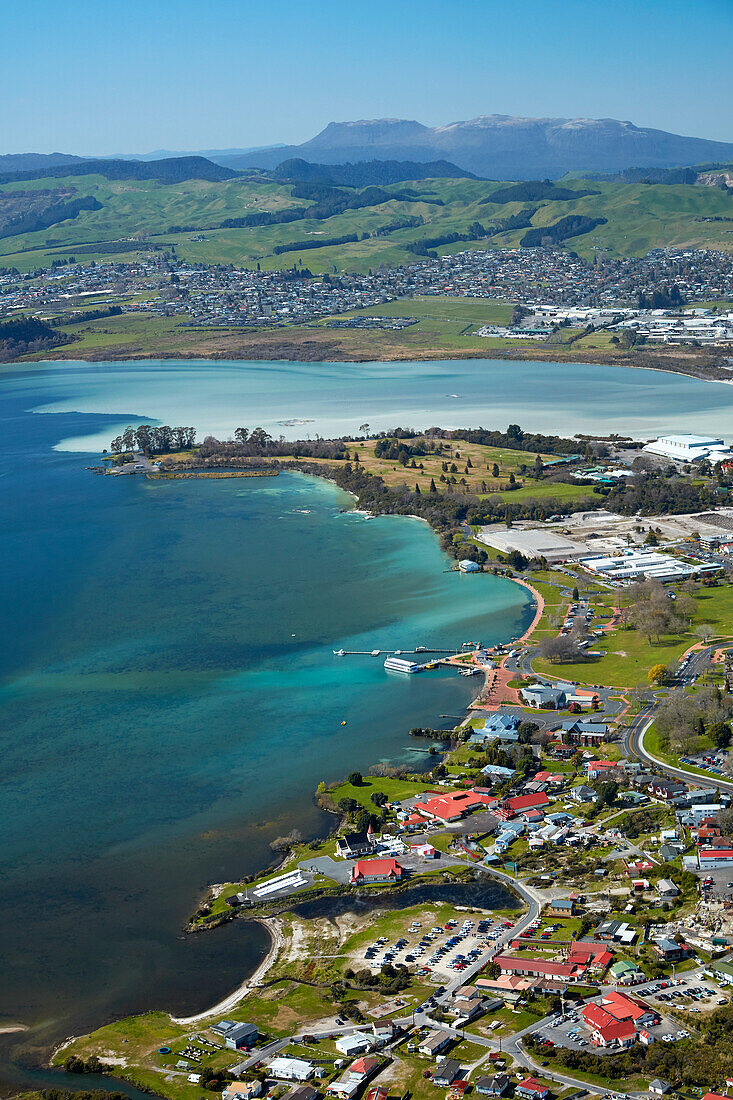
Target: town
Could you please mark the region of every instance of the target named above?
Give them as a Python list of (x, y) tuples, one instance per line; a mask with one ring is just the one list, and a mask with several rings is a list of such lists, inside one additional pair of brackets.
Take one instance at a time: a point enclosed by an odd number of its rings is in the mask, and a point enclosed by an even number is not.
[[(367, 275), (341, 272), (314, 277), (303, 265), (282, 271), (261, 271), (218, 265), (193, 267), (158, 249), (131, 263), (60, 261), (54, 267), (22, 275), (10, 269), (0, 274), (0, 318), (25, 314), (59, 326), (83, 323), (88, 310), (177, 319), (179, 326), (244, 328), (262, 330), (314, 323), (344, 328), (400, 329), (420, 319), (410, 314), (410, 299), (416, 295), (514, 302), (517, 307), (511, 325), (477, 324), (477, 335), (540, 341), (565, 328), (574, 333), (605, 330), (623, 347), (644, 342), (726, 346), (733, 338), (733, 313), (728, 307), (694, 307), (694, 303), (723, 302), (733, 296), (733, 260), (730, 253), (700, 250), (656, 249), (643, 258), (605, 259), (600, 251), (591, 265), (568, 251), (545, 248), (466, 250), (395, 268), (381, 267)], [(400, 302), (401, 316), (370, 315), (369, 310), (395, 300)]]

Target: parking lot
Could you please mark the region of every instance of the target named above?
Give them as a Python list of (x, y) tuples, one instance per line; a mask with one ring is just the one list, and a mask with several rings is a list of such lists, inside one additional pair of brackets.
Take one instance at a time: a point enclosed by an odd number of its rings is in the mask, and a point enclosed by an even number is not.
[(407, 965), (411, 970), (429, 972), (442, 979), (453, 980), (468, 966), (488, 953), (501, 933), (512, 926), (512, 922), (487, 918), (476, 920), (469, 917), (462, 921), (453, 918), (444, 925), (424, 926), (415, 921), (402, 937), (391, 943), (386, 937), (381, 937), (365, 949), (364, 957), (367, 964), (376, 971), (386, 963)]

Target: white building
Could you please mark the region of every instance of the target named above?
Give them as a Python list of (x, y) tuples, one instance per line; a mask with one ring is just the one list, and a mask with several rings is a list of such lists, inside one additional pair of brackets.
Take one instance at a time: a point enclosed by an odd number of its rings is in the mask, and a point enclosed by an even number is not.
[(647, 445), (642, 449), (647, 453), (661, 456), (676, 461), (686, 463), (693, 463), (707, 459), (714, 464), (719, 461), (733, 458), (733, 451), (726, 446), (723, 439), (689, 434), (663, 436)]
[(269, 1064), (269, 1071), (272, 1076), (279, 1079), (299, 1081), (306, 1081), (314, 1074), (314, 1066), (309, 1062), (298, 1058), (276, 1057)]
[(645, 577), (655, 579), (661, 582), (684, 579), (698, 573), (708, 571), (716, 567), (696, 566), (690, 565), (667, 554), (649, 550), (625, 550), (611, 555), (596, 557), (588, 557), (581, 559), (582, 566), (588, 571), (611, 581), (629, 583)]

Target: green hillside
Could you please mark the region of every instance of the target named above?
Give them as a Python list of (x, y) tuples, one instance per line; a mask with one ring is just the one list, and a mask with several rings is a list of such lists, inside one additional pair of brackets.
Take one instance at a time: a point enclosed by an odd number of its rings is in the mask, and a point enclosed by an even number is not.
[[(298, 216), (317, 205), (310, 199), (295, 197), (293, 185), (254, 175), (222, 181), (189, 180), (167, 184), (153, 179), (109, 179), (99, 175), (68, 175), (6, 183), (0, 187), (0, 265), (26, 271), (70, 258), (127, 260), (152, 248), (173, 249), (180, 260), (248, 266), (260, 263), (263, 269), (286, 268), (301, 262), (315, 273), (336, 270), (365, 271), (381, 264), (394, 265), (414, 262), (422, 241), (439, 253), (486, 247), (517, 247), (529, 228), (549, 227), (570, 216), (605, 222), (563, 243), (588, 259), (601, 247), (613, 256), (641, 255), (658, 246), (732, 249), (733, 245), (733, 196), (719, 187), (565, 180), (557, 192), (596, 192), (556, 198), (541, 187), (526, 189), (532, 200), (507, 201), (508, 184), (464, 179), (423, 180), (389, 185), (376, 191), (377, 198), (395, 197), (329, 216)], [(53, 208), (46, 212), (47, 228), (15, 233), (3, 216), (3, 204), (18, 218), (26, 202), (36, 210), (70, 198), (83, 207), (74, 217), (55, 222)], [(221, 228), (225, 221), (294, 210), (296, 220), (254, 227)], [(431, 241), (454, 233), (478, 238), (430, 246)], [(370, 201), (369, 189), (347, 189), (348, 196)], [(332, 245), (325, 242), (354, 235), (360, 239)], [(324, 246), (303, 248), (301, 243), (321, 240)], [(487, 240), (476, 227), (491, 231)], [(491, 202), (492, 193), (497, 192), (501, 202)], [(414, 220), (411, 227), (400, 227), (408, 219)]]

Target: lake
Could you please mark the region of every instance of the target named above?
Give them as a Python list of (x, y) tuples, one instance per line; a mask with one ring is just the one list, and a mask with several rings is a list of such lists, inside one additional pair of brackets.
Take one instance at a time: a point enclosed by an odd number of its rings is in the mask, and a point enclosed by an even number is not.
[[(201, 435), (257, 425), (287, 437), (349, 433), (359, 427), (478, 425), (570, 432), (594, 429), (652, 435), (670, 429), (723, 433), (730, 422), (733, 388), (659, 373), (618, 368), (472, 361), (415, 364), (173, 363), (64, 364), (0, 369), (0, 423), (2, 427), (0, 612), (5, 643), (0, 659), (2, 846), (3, 893), (0, 899), (0, 1022), (32, 1025), (26, 1036), (0, 1039), (6, 1067), (57, 1039), (120, 1014), (156, 1007), (193, 1013), (227, 994), (261, 958), (267, 942), (259, 926), (237, 921), (209, 935), (182, 938), (180, 929), (207, 884), (246, 875), (271, 860), (270, 840), (297, 825), (306, 836), (322, 833), (329, 823), (311, 797), (317, 783), (378, 762), (417, 760), (407, 730), (462, 713), (476, 685), (449, 672), (412, 678), (385, 674), (380, 658), (334, 658), (333, 649), (448, 647), (476, 637), (487, 643), (509, 640), (524, 631), (533, 614), (526, 591), (501, 578), (452, 574), (429, 527), (408, 517), (365, 518), (334, 485), (294, 473), (261, 480), (153, 482), (137, 478), (103, 479), (84, 470), (127, 422), (193, 423)], [(17, 1064), (5, 1074), (17, 1082)]]

